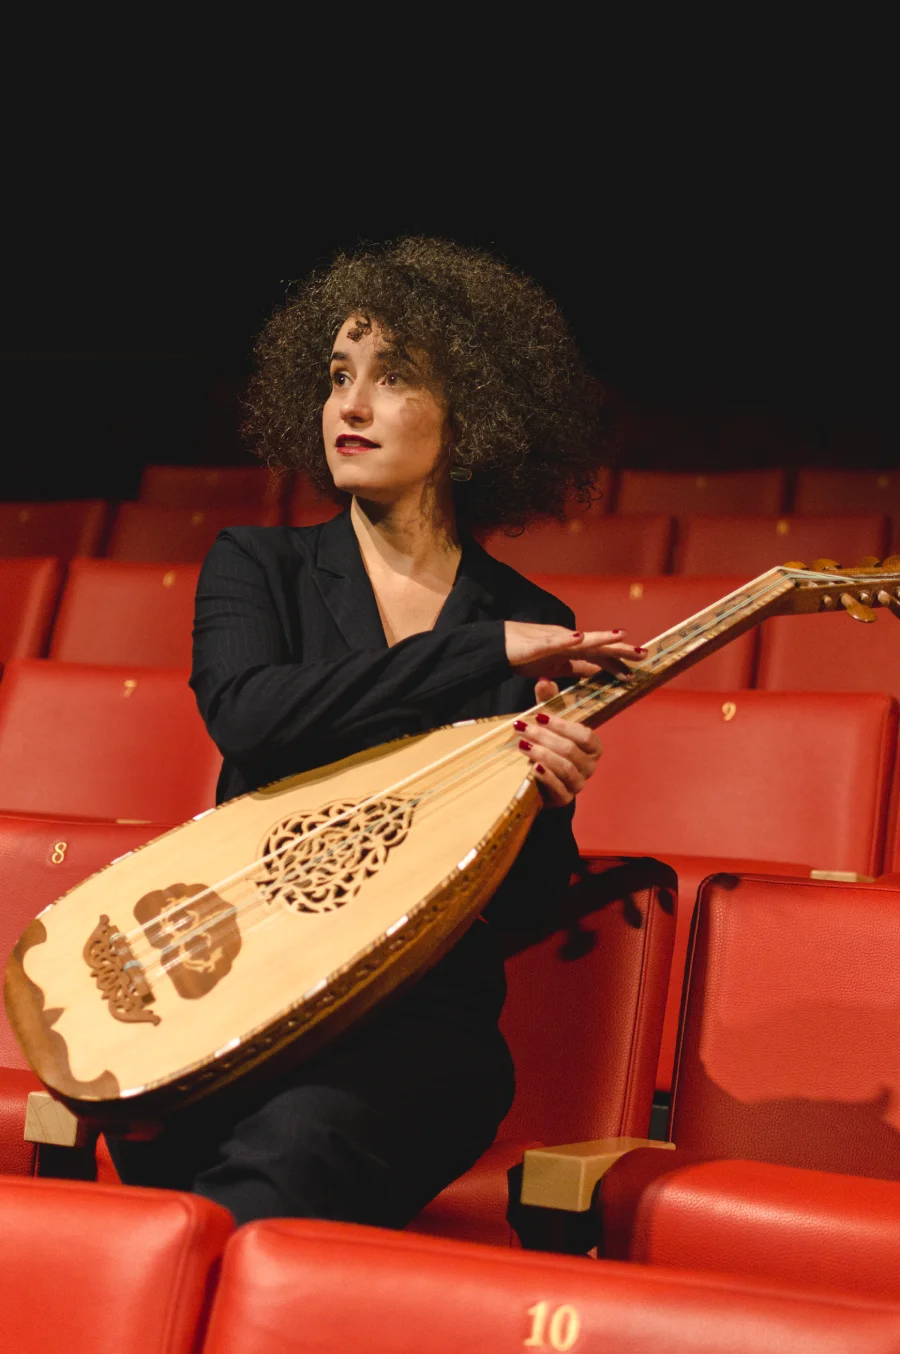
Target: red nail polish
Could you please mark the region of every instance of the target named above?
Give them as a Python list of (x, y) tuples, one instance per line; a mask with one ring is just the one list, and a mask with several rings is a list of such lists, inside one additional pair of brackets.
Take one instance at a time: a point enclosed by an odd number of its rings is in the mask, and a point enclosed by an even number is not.
[(525, 732), (527, 728), (527, 725), (525, 721), (518, 719), (514, 721), (513, 726), (514, 729), (519, 732)]
[(572, 632), (572, 639), (579, 641), (583, 639), (583, 632), (577, 631)]
[(636, 647), (635, 651), (638, 655), (642, 656), (646, 653), (646, 649), (640, 647)]
[(519, 741), (518, 748), (524, 752), (529, 752), (532, 748), (532, 744), (524, 739)]
[(535, 766), (536, 772), (540, 774), (545, 774), (545, 769), (542, 764), (538, 763)]
[(541, 712), (536, 715), (536, 722), (542, 725), (547, 725), (550, 721), (550, 717), (545, 713)]
[(612, 630), (613, 635), (614, 634), (620, 634), (625, 632), (622, 628), (616, 628)]

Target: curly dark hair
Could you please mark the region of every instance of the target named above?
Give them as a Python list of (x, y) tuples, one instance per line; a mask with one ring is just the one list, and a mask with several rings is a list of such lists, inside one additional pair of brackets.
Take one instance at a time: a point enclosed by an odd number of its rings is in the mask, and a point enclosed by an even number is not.
[(366, 327), (374, 322), (397, 349), (426, 353), (431, 377), (445, 396), (450, 411), (454, 462), (472, 470), (471, 480), (455, 485), (458, 510), (467, 527), (520, 526), (536, 516), (562, 516), (568, 499), (589, 500), (598, 471), (607, 459), (599, 429), (600, 387), (587, 371), (563, 317), (553, 300), (534, 282), (487, 253), (444, 240), (410, 237), (342, 256), (295, 287), (265, 327), (256, 346), (257, 370), (248, 389), (246, 430), (257, 453), (274, 466), (303, 471), (321, 492), (343, 498), (334, 488), (322, 447), (321, 409), (330, 392), (329, 360), (336, 334), (350, 316), (360, 316)]

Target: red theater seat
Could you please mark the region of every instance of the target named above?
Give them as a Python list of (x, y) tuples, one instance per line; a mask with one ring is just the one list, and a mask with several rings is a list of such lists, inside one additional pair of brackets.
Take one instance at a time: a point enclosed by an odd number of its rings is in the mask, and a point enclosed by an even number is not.
[(21, 558), (0, 558), (0, 664), (11, 658), (22, 657), (38, 657), (44, 652), (62, 579), (60, 562), (54, 558)]
[[(0, 970), (5, 970), (7, 959), (20, 934), (37, 914), (91, 874), (165, 830), (162, 826), (142, 826), (0, 816)], [(41, 1082), (30, 1072), (6, 1019), (5, 1010), (0, 1010), (0, 1174), (32, 1174), (35, 1168), (35, 1146), (23, 1140), (26, 1101), (29, 1091), (41, 1089)]]
[(167, 563), (199, 562), (203, 559), (220, 531), (235, 524), (274, 526), (281, 522), (281, 511), (277, 506), (260, 507), (256, 506), (210, 509), (170, 508), (130, 502), (121, 504), (117, 512), (106, 553), (110, 559)]
[(40, 660), (12, 660), (7, 666), (0, 687), (0, 812), (6, 813), (149, 822), (181, 822), (212, 805), (221, 758), (203, 726), (183, 670), (130, 667), (114, 668)]
[[(585, 630), (623, 627), (629, 643), (641, 644), (685, 620), (727, 594), (746, 580), (742, 578), (702, 578), (654, 577), (643, 579), (532, 574), (533, 581), (560, 598), (574, 611), (577, 624)], [(670, 682), (669, 689), (709, 690), (733, 689), (752, 686), (757, 638), (757, 631), (749, 631)]]
[(674, 875), (657, 861), (620, 861), (604, 858), (584, 859), (558, 911), (541, 933), (509, 933), (506, 939), (508, 995), (501, 1024), (516, 1066), (517, 1088), (514, 1105), (499, 1130), (497, 1142), (474, 1168), (440, 1195), (413, 1223), (410, 1230), (510, 1246), (514, 1242), (506, 1216), (508, 1197), (507, 1169), (520, 1163), (526, 1146), (613, 1136), (644, 1136), (648, 1130), (674, 931)]
[(501, 529), (488, 534), (483, 543), (489, 553), (529, 577), (540, 571), (558, 574), (601, 574), (646, 576), (663, 573), (668, 569), (673, 529), (672, 519), (662, 516), (622, 518), (597, 513), (587, 516), (575, 516), (563, 523), (552, 522), (531, 525), (519, 536), (508, 536)]
[(900, 700), (900, 623), (886, 611), (880, 612), (876, 624), (862, 624), (843, 616), (777, 617), (765, 623), (762, 629), (757, 686), (768, 690), (883, 691)]
[(206, 1354), (270, 1354), (274, 1351), (352, 1351), (356, 1354), (445, 1354), (449, 1349), (481, 1354), (526, 1348), (597, 1351), (607, 1354), (850, 1354), (896, 1354), (900, 1337), (900, 1306), (889, 1302), (715, 1275), (540, 1254), (502, 1252), (461, 1243), (325, 1222), (269, 1220), (243, 1227), (228, 1244), (205, 1347)]
[(108, 504), (99, 500), (0, 503), (0, 556), (54, 556), (65, 562), (74, 556), (98, 554), (107, 520)]
[(54, 631), (50, 658), (72, 662), (190, 667), (193, 605), (200, 565), (163, 565), (105, 560), (77, 560), (71, 565)]
[(680, 522), (676, 552), (676, 572), (683, 574), (742, 573), (745, 579), (757, 576), (778, 565), (793, 561), (809, 564), (821, 558), (833, 559), (849, 567), (867, 555), (881, 558), (888, 552), (889, 524), (885, 517), (740, 517), (697, 517)]
[(624, 1154), (603, 1177), (596, 1204), (605, 1258), (691, 1270), (713, 1270), (788, 1283), (900, 1300), (900, 1183), (744, 1160), (694, 1160), (691, 1153), (644, 1149)]
[(339, 513), (344, 505), (320, 493), (304, 476), (298, 475), (295, 480), (288, 506), (288, 521), (290, 526), (301, 527), (313, 525), (329, 520)]
[(220, 467), (148, 465), (142, 475), (139, 497), (143, 504), (161, 507), (195, 509), (199, 508), (240, 510), (281, 506), (285, 479), (262, 466)]
[(132, 1354), (199, 1354), (220, 1259), (234, 1225), (228, 1212), (203, 1198), (182, 1193), (40, 1180), (1, 1180), (0, 1195), (0, 1346), (11, 1354)]
[(670, 1136), (682, 1151), (727, 1158), (743, 1158), (880, 1179), (900, 1180), (900, 995), (900, 890), (891, 887), (726, 876), (708, 881), (700, 890), (674, 1085)]
[[(624, 470), (619, 475), (615, 506), (617, 514), (663, 513), (676, 518), (708, 513), (717, 514), (778, 513), (784, 509), (786, 498), (786, 471), (775, 469), (698, 474), (679, 472)], [(731, 572), (730, 568), (716, 567), (705, 572)]]
[(660, 691), (613, 719), (599, 730), (605, 752), (596, 774), (578, 798), (574, 829), (581, 849), (654, 855), (671, 863), (679, 875), (678, 926), (659, 1072), (660, 1088), (669, 1085), (691, 911), (697, 885), (707, 873), (724, 869), (808, 874), (809, 868), (849, 871), (874, 877), (882, 866), (888, 800), (897, 733), (897, 706), (889, 697), (872, 694), (779, 693), (752, 691), (717, 693)]
[(792, 511), (798, 514), (858, 513), (886, 514), (900, 524), (900, 471), (838, 470), (809, 468), (797, 471), (794, 489)]

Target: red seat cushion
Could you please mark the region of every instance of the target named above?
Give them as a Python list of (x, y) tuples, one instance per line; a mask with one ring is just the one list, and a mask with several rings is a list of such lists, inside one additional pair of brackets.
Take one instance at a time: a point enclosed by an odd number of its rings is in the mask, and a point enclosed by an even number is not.
[(828, 615), (776, 617), (763, 624), (757, 686), (766, 690), (829, 691), (884, 691), (900, 699), (900, 624), (885, 610), (874, 624), (863, 624)]
[(57, 558), (0, 558), (0, 665), (12, 657), (40, 657), (44, 652), (62, 579), (62, 569)]
[(754, 577), (778, 565), (793, 561), (809, 564), (820, 558), (831, 558), (848, 567), (868, 555), (880, 558), (887, 553), (889, 538), (889, 520), (883, 516), (785, 517), (718, 517), (693, 517), (680, 522), (675, 557), (675, 572), (687, 575), (743, 572), (745, 579)]
[(199, 565), (165, 565), (104, 560), (82, 559), (71, 564), (54, 630), (50, 656), (56, 660), (102, 664), (130, 664), (190, 668), (191, 658), (193, 608)]
[(98, 554), (101, 545), (108, 515), (108, 504), (100, 500), (0, 503), (0, 556), (53, 556), (66, 562), (74, 556)]
[(349, 497), (344, 495), (341, 501), (322, 494), (302, 475), (298, 474), (295, 479), (288, 507), (288, 521), (290, 526), (301, 527), (312, 525), (329, 520), (339, 513), (349, 502)]
[(510, 536), (500, 529), (485, 536), (484, 546), (490, 554), (529, 577), (537, 571), (563, 574), (658, 575), (669, 568), (673, 526), (672, 517), (663, 515), (617, 518), (593, 510), (587, 514), (571, 516), (566, 522), (535, 523), (518, 536)]
[[(785, 506), (786, 474), (782, 469), (701, 473), (624, 470), (619, 475), (615, 505), (617, 513), (663, 513), (677, 517), (707, 514), (779, 513)], [(728, 568), (711, 572), (728, 572)]]
[(0, 1338), (4, 1348), (19, 1354), (123, 1354), (195, 1354), (201, 1343), (219, 1260), (234, 1224), (229, 1213), (204, 1198), (173, 1192), (53, 1181), (0, 1179)]
[(648, 1149), (626, 1154), (604, 1176), (598, 1198), (605, 1257), (687, 1269), (710, 1269), (791, 1283), (900, 1299), (900, 1183), (742, 1160), (695, 1162), (684, 1152), (664, 1153)]
[(221, 759), (201, 720), (184, 671), (135, 667), (115, 668), (37, 660), (15, 660), (7, 665), (0, 688), (0, 808), (1, 812), (164, 823), (184, 820), (212, 806)]
[[(661, 576), (641, 578), (573, 575), (531, 574), (533, 581), (565, 602), (574, 612), (578, 626), (586, 631), (624, 627), (626, 642), (640, 645), (689, 618), (726, 595), (744, 582), (743, 578), (716, 577), (706, 578)], [(750, 630), (669, 682), (668, 689), (710, 690), (731, 690), (752, 685), (758, 631)]]
[(833, 470), (822, 468), (805, 468), (797, 471), (794, 488), (793, 511), (798, 514), (876, 513), (885, 514), (900, 521), (900, 475), (895, 471), (861, 470)]
[(837, 1354), (895, 1354), (900, 1333), (900, 1305), (721, 1276), (491, 1248), (331, 1223), (272, 1220), (243, 1227), (228, 1245), (205, 1348), (207, 1354), (270, 1354), (274, 1351), (353, 1351), (357, 1354), (445, 1354), (450, 1349), (482, 1354), (526, 1348), (602, 1350), (604, 1354), (724, 1354)]
[(734, 877), (707, 881), (700, 892), (674, 1086), (671, 1137), (684, 1151), (769, 1162), (900, 1181), (900, 890), (882, 886)]

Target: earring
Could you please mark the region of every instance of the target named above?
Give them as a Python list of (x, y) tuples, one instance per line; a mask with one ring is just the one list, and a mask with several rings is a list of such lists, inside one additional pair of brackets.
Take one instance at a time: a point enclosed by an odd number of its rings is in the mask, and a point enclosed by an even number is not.
[(471, 480), (472, 476), (472, 470), (468, 467), (459, 463), (455, 463), (450, 470), (450, 478), (455, 482), (465, 482)]

